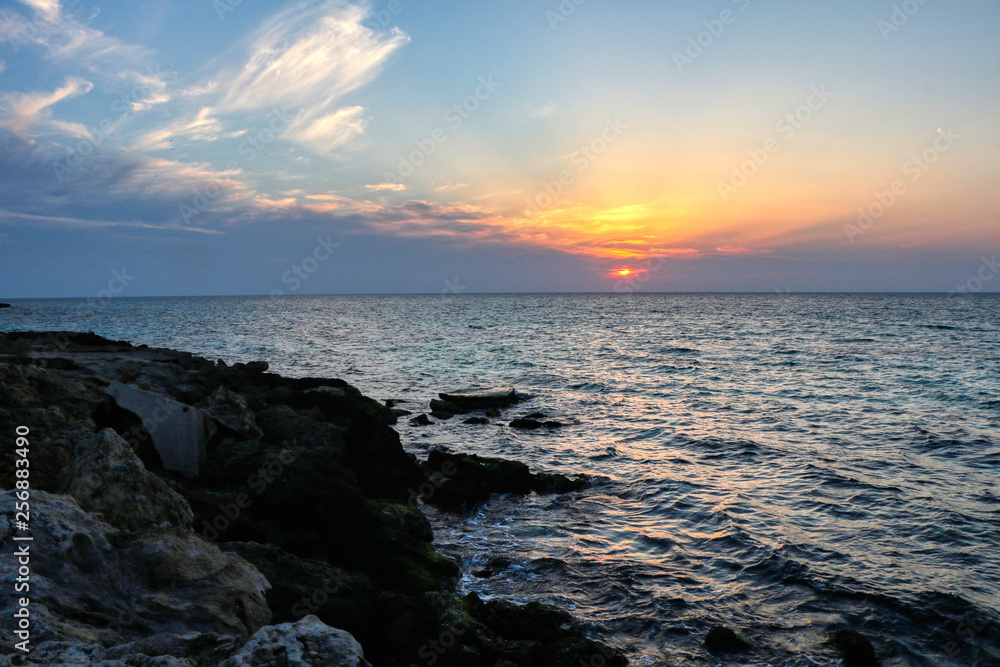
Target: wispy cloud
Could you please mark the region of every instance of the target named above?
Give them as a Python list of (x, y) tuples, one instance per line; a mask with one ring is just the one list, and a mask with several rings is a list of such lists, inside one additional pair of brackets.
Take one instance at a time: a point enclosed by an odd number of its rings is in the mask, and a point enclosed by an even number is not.
[(381, 184), (366, 185), (365, 187), (370, 191), (388, 191), (399, 192), (404, 191), (408, 188), (405, 184), (391, 183), (379, 183)]
[(392, 53), (409, 41), (409, 37), (397, 29), (387, 32), (377, 32), (361, 24), (370, 15), (370, 7), (336, 0), (311, 0), (275, 14), (252, 36), (248, 56), (241, 66), (221, 72), (210, 81), (195, 86), (192, 90), (220, 97), (211, 105), (213, 113), (222, 115), (290, 107), (300, 110), (282, 136), (318, 153), (327, 154), (364, 131), (364, 108), (356, 106), (338, 108), (338, 102), (343, 96), (373, 80)]
[(17, 93), (8, 93), (0, 96), (0, 126), (21, 138), (26, 138), (32, 128), (46, 122), (50, 117), (50, 107), (63, 100), (88, 93), (93, 88), (93, 84), (79, 77), (68, 77), (62, 86), (51, 92)]

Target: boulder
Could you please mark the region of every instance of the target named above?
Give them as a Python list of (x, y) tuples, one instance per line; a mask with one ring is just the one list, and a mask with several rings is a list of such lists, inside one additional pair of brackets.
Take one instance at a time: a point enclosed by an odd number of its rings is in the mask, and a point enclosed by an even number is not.
[(454, 413), (465, 412), (480, 409), (495, 408), (508, 406), (516, 403), (520, 400), (513, 388), (509, 387), (500, 388), (472, 389), (440, 393), (438, 398), (453, 405), (457, 408)]
[(221, 385), (218, 390), (204, 403), (204, 411), (219, 424), (245, 440), (254, 440), (259, 439), (263, 436), (263, 432), (257, 423), (254, 413), (249, 409), (245, 397)]
[(0, 303), (0, 309), (6, 308), (10, 308), (11, 306), (11, 304), (7, 303)]
[(409, 420), (409, 423), (413, 426), (425, 426), (432, 425), (433, 423), (426, 414), (421, 414)]
[(190, 528), (193, 516), (187, 502), (160, 478), (146, 470), (141, 461), (126, 442), (113, 430), (105, 429), (94, 436), (82, 438), (76, 448), (72, 479), (67, 491), (88, 512), (99, 514), (112, 526), (127, 531), (142, 531), (167, 523)]
[(216, 431), (215, 423), (202, 411), (174, 400), (164, 395), (139, 389), (119, 382), (111, 382), (105, 391), (113, 398), (117, 406), (138, 416), (151, 437), (155, 448), (165, 469), (193, 478), (199, 476), (204, 470), (207, 444)]
[(509, 423), (509, 427), (526, 430), (533, 430), (543, 428), (544, 424), (534, 419), (521, 418), (513, 420)]
[(309, 615), (297, 622), (265, 627), (258, 630), (234, 656), (220, 663), (220, 667), (372, 667), (365, 659), (361, 645), (347, 632), (327, 626), (315, 616)]
[(484, 417), (472, 417), (463, 421), (464, 424), (473, 425), (489, 425), (490, 423), (489, 419)]
[[(14, 553), (27, 543), (30, 551), (32, 613), (32, 643), (36, 646), (51, 640), (73, 645), (117, 645), (158, 634), (212, 633), (247, 637), (271, 620), (264, 596), (268, 583), (256, 569), (234, 554), (226, 554), (188, 531), (178, 528), (160, 528), (138, 533), (121, 533), (81, 510), (72, 498), (33, 490), (31, 500), (31, 543), (13, 541), (14, 535), (23, 535), (14, 522), (14, 491), (0, 493), (0, 577), (6, 581), (14, 580), (18, 560)], [(0, 632), (12, 637), (16, 597), (6, 595), (0, 602)]]

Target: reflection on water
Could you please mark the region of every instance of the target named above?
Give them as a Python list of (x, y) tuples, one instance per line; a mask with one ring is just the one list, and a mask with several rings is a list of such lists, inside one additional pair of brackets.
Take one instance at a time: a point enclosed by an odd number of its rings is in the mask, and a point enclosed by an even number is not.
[(514, 296), (332, 297), (118, 300), (91, 307), (72, 301), (19, 302), (2, 316), (11, 328), (77, 328), (146, 344), (181, 348), (232, 361), (266, 359), (282, 374), (343, 377), (373, 397), (409, 401), (420, 412), (438, 391), (469, 386), (510, 384), (533, 397), (511, 413), (540, 411), (569, 424), (558, 431), (520, 433), (498, 425), (483, 427), (448, 422), (421, 429), (399, 425), (406, 446), (418, 454), (436, 445), (523, 460), (535, 467), (596, 475), (600, 482), (584, 493), (558, 497), (500, 498), (463, 518), (430, 511), (442, 548), (475, 572), (494, 556), (509, 556), (511, 564), (487, 580), (466, 574), (461, 585), (480, 594), (557, 601), (614, 635), (641, 664), (706, 659), (698, 640), (716, 622), (740, 628), (780, 664), (823, 664), (834, 655), (820, 645), (827, 626), (847, 622), (874, 637), (890, 656), (886, 664), (987, 664), (987, 652), (1000, 654), (1000, 492), (997, 485), (1000, 443), (1000, 297), (781, 295), (520, 295)]

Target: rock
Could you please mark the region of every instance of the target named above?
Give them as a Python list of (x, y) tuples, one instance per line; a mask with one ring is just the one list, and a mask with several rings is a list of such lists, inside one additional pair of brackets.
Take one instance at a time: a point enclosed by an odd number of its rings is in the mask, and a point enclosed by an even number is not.
[(473, 417), (467, 419), (463, 421), (464, 424), (475, 425), (489, 425), (490, 423), (489, 419), (482, 417)]
[(533, 419), (522, 418), (513, 420), (508, 425), (513, 428), (528, 430), (533, 430), (543, 428), (544, 424), (543, 423)]
[(412, 415), (413, 413), (407, 410), (403, 409), (396, 408), (391, 410), (391, 414), (395, 417), (404, 417)]
[(580, 663), (588, 665), (600, 664), (612, 667), (625, 667), (628, 663), (624, 655), (617, 650), (587, 638), (583, 629), (567, 612), (535, 601), (520, 606), (503, 600), (494, 600), (484, 604), (480, 616), (482, 622), (501, 639), (501, 651), (505, 659), (520, 665), (531, 667), (577, 667)]
[(869, 639), (856, 630), (850, 629), (839, 629), (829, 635), (828, 640), (843, 656), (846, 667), (878, 667), (880, 663), (877, 657), (873, 646)]
[(511, 559), (501, 556), (490, 559), (486, 566), (472, 573), (475, 576), (479, 578), (490, 578), (508, 568), (512, 563)]
[[(48, 640), (81, 645), (116, 645), (157, 634), (213, 633), (246, 637), (270, 621), (270, 614), (265, 601), (266, 580), (254, 567), (234, 554), (222, 554), (217, 547), (180, 528), (160, 528), (138, 533), (120, 533), (81, 510), (69, 496), (59, 496), (36, 490), (32, 492), (31, 551), (32, 644), (37, 646)], [(0, 493), (0, 572), (5, 580), (13, 577), (17, 561), (14, 552), (23, 543), (14, 541), (14, 491)], [(13, 613), (18, 601), (11, 595), (0, 600), (0, 630), (12, 636)]]
[(745, 651), (752, 647), (750, 644), (741, 638), (732, 630), (724, 626), (714, 626), (709, 631), (704, 640), (704, 644), (709, 651), (713, 653), (737, 653)]
[(263, 436), (263, 432), (257, 423), (253, 412), (249, 409), (245, 397), (220, 385), (218, 390), (204, 403), (204, 411), (219, 424), (245, 440), (257, 440)]
[(76, 458), (73, 468), (72, 481), (67, 491), (88, 512), (100, 514), (105, 521), (122, 530), (137, 531), (153, 528), (166, 522), (175, 526), (190, 527), (193, 515), (188, 503), (157, 476), (147, 471), (138, 457), (121, 437), (111, 429), (104, 429), (95, 436), (82, 439), (76, 448)]
[(452, 402), (438, 399), (432, 399), (430, 402), (430, 408), (432, 412), (455, 414), (460, 414), (466, 411), (459, 406)]
[(413, 426), (423, 426), (432, 425), (434, 422), (431, 421), (426, 414), (421, 414), (416, 417), (408, 421)]
[(5, 303), (0, 303), (0, 309), (6, 308), (10, 308), (11, 306), (11, 304)]
[(234, 656), (220, 663), (221, 667), (372, 667), (365, 659), (361, 645), (347, 632), (327, 626), (314, 616), (310, 615), (295, 623), (289, 623), (261, 628), (250, 639)]
[(485, 410), (485, 416), (489, 418), (499, 418), (503, 415), (500, 410), (495, 408), (489, 408)]
[(449, 392), (439, 394), (440, 399), (455, 405), (458, 409), (456, 413), (481, 409), (503, 407), (517, 403), (519, 399), (514, 389), (509, 387), (501, 388), (473, 389)]
[(344, 570), (322, 561), (299, 558), (272, 545), (253, 543), (226, 543), (219, 545), (223, 550), (235, 553), (255, 566), (267, 579), (272, 586), (267, 593), (267, 602), (272, 611), (274, 623), (295, 622), (308, 615), (315, 615), (328, 625), (344, 629), (359, 637), (372, 633), (372, 621), (377, 594), (371, 580), (364, 574)]
[(143, 390), (117, 382), (112, 382), (105, 391), (113, 398), (118, 406), (137, 415), (149, 433), (165, 469), (193, 478), (203, 473), (206, 457), (206, 446), (217, 428), (206, 414), (194, 407), (180, 403), (160, 394)]
[(585, 477), (570, 478), (563, 475), (548, 473), (532, 474), (525, 464), (514, 461), (463, 454), (454, 454), (438, 448), (429, 454), (427, 464), (434, 471), (443, 472), (446, 466), (451, 472), (435, 493), (426, 498), (426, 502), (447, 509), (457, 509), (484, 502), (494, 493), (511, 493), (524, 495), (534, 491), (538, 493), (562, 493), (584, 489), (589, 483)]
[(561, 422), (553, 420), (549, 420), (544, 422), (543, 421), (543, 426), (547, 428), (552, 429), (560, 428), (564, 425)]

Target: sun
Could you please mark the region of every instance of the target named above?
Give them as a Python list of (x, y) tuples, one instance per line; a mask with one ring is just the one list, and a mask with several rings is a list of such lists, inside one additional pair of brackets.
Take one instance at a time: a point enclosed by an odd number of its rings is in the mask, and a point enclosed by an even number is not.
[(634, 272), (630, 269), (620, 269), (615, 272), (617, 276), (626, 277), (632, 274)]

